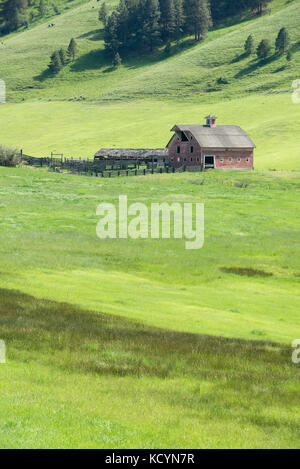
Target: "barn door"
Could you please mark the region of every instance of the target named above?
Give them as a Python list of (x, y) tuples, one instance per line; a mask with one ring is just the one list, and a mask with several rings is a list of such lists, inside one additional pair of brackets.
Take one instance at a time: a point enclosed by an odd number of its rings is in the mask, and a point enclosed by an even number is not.
[(214, 169), (215, 167), (215, 157), (210, 155), (209, 156), (205, 156), (205, 169)]

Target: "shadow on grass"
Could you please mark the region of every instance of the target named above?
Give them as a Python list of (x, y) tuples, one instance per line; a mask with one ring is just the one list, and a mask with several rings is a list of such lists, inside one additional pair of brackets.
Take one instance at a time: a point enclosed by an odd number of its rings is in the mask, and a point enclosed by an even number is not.
[(253, 72), (260, 68), (264, 67), (270, 64), (278, 59), (278, 55), (275, 55), (275, 54), (264, 60), (253, 59), (250, 63), (249, 66), (239, 71), (234, 77), (237, 78), (241, 78), (248, 75)]
[(98, 49), (90, 51), (89, 53), (84, 54), (79, 57), (71, 64), (70, 69), (73, 72), (80, 72), (88, 70), (96, 70), (101, 68), (108, 64), (108, 55), (104, 49)]
[(34, 79), (40, 82), (42, 82), (48, 79), (49, 78), (53, 78), (55, 76), (48, 68), (46, 69), (38, 75), (33, 77)]
[(240, 386), (247, 386), (250, 381), (266, 382), (276, 379), (287, 379), (290, 374), (297, 375), (291, 363), (291, 352), (288, 346), (261, 341), (252, 341), (183, 333), (151, 327), (138, 322), (121, 317), (84, 310), (70, 304), (37, 299), (31, 296), (16, 291), (0, 289), (0, 322), (1, 338), (8, 344), (11, 358), (15, 360), (38, 362), (72, 371), (123, 376), (128, 375), (166, 377), (187, 376), (216, 380), (220, 379), (233, 380)]
[[(163, 49), (158, 50), (152, 53), (151, 52), (129, 51), (125, 51), (121, 53), (123, 66), (129, 69), (136, 69), (157, 63), (166, 60), (167, 58), (175, 56), (198, 45), (200, 43), (190, 39), (185, 39), (179, 46), (173, 45), (172, 47), (170, 56), (166, 56)], [(88, 70), (99, 70), (107, 67), (103, 70), (106, 74), (115, 70), (115, 68), (111, 66), (112, 58), (108, 52), (104, 49), (96, 49), (79, 57), (72, 64), (70, 68), (71, 72), (80, 72)]]
[(102, 29), (96, 29), (92, 31), (90, 31), (79, 36), (78, 35), (78, 39), (87, 39), (91, 41), (100, 41), (104, 39), (104, 30)]

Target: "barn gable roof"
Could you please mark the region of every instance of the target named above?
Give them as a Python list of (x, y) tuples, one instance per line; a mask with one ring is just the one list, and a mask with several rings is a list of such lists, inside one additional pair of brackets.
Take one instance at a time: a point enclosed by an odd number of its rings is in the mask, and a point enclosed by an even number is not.
[(172, 132), (190, 132), (202, 148), (237, 148), (241, 149), (246, 148), (255, 148), (255, 145), (245, 131), (238, 126), (223, 126), (219, 125), (214, 128), (206, 125), (177, 125), (172, 128)]

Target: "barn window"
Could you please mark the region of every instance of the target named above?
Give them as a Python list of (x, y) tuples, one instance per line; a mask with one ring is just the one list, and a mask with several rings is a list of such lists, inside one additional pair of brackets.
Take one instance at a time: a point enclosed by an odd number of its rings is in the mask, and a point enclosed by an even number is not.
[(245, 161), (248, 162), (249, 162), (249, 158), (247, 157)]
[(183, 132), (181, 132), (181, 141), (186, 142), (188, 141), (188, 139), (185, 133)]
[(184, 157), (184, 161), (187, 161), (187, 159), (188, 158)]
[(229, 161), (230, 162), (232, 162), (232, 158), (230, 156)]
[(176, 149), (178, 155), (179, 153), (180, 155), (180, 146), (177, 146), (177, 151)]
[(190, 139), (193, 140), (193, 136), (191, 135)]
[(194, 146), (191, 146), (190, 149), (190, 153), (193, 154), (194, 152)]
[(239, 164), (241, 162), (241, 158), (239, 158), (237, 160)]
[(220, 162), (223, 163), (224, 162), (224, 158), (220, 158)]
[(179, 158), (178, 156), (177, 161), (180, 162), (180, 157)]
[(200, 158), (198, 156), (196, 159), (197, 162), (200, 162)]
[(171, 159), (171, 162), (175, 161), (174, 160), (173, 156)]
[(193, 162), (193, 158), (191, 156), (190, 161)]

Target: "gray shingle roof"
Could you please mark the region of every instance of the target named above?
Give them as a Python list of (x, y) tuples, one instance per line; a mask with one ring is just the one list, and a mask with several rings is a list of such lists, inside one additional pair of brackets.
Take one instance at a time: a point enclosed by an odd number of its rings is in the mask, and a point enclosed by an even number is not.
[(246, 148), (255, 148), (255, 145), (245, 131), (238, 126), (216, 126), (216, 128), (212, 128), (208, 126), (198, 125), (176, 125), (171, 131), (189, 131), (198, 142), (202, 148), (237, 148), (241, 149)]
[(167, 157), (168, 153), (167, 149), (121, 149), (106, 149), (102, 148), (93, 156), (98, 157), (103, 157), (122, 158), (126, 159), (127, 158), (135, 158), (137, 159), (142, 158), (161, 157)]

